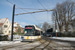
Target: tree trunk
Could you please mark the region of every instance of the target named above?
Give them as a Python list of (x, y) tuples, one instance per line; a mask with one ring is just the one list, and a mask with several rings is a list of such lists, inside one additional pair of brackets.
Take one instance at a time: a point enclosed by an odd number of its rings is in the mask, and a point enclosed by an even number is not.
[(66, 29), (66, 32), (68, 32), (68, 24), (66, 24), (66, 28), (65, 26)]
[(61, 25), (60, 31), (64, 30), (63, 29), (63, 27)]

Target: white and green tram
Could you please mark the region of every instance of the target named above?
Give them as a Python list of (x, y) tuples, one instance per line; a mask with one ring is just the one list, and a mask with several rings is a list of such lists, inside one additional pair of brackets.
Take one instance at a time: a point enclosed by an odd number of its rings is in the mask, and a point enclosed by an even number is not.
[(39, 40), (41, 38), (41, 34), (42, 32), (41, 28), (40, 28), (35, 25), (26, 25), (24, 29), (24, 36), (20, 37), (22, 38), (22, 41), (32, 41)]

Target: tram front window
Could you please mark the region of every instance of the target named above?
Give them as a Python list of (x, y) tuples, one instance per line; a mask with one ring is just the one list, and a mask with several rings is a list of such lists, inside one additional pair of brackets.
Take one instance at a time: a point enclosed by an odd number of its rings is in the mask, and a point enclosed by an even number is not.
[(25, 33), (24, 31), (25, 36), (33, 36), (33, 30), (31, 29), (25, 29)]

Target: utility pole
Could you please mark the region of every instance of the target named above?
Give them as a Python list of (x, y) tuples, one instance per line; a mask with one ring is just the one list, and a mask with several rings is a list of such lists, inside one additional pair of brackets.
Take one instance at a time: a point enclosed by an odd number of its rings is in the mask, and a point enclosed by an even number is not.
[(11, 37), (11, 41), (13, 41), (13, 27), (14, 21), (15, 9), (15, 4), (13, 5), (13, 9), (12, 20), (12, 26)]

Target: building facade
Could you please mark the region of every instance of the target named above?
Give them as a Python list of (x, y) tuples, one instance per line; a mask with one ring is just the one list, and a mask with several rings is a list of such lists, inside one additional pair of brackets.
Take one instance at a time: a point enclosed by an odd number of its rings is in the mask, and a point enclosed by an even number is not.
[[(4, 19), (0, 19), (0, 34), (11, 35), (12, 24), (10, 23), (8, 18), (2, 18)], [(18, 27), (20, 27), (21, 31), (22, 34), (24, 32), (24, 28), (19, 24), (16, 22), (14, 22), (13, 32), (17, 33), (18, 31)]]
[(5, 35), (10, 34), (11, 34), (11, 25), (8, 19), (9, 18), (2, 18), (4, 19), (0, 19), (0, 33), (3, 34), (7, 34)]

